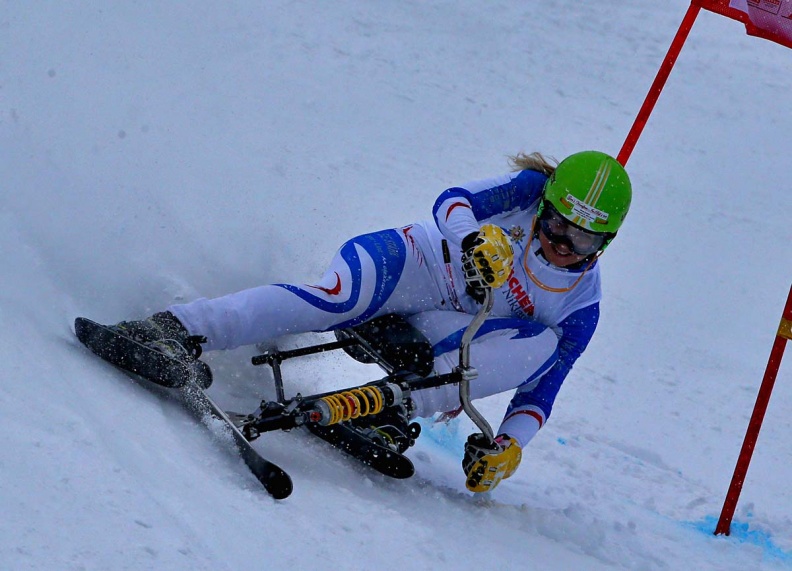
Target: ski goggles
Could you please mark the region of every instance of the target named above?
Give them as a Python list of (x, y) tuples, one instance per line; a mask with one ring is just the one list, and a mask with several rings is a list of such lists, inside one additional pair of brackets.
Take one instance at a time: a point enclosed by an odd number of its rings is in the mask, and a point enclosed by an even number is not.
[(544, 202), (539, 221), (541, 231), (551, 243), (564, 245), (573, 253), (583, 256), (589, 256), (604, 248), (607, 243), (613, 236), (605, 233), (596, 233), (585, 230), (575, 225), (562, 216), (549, 202)]

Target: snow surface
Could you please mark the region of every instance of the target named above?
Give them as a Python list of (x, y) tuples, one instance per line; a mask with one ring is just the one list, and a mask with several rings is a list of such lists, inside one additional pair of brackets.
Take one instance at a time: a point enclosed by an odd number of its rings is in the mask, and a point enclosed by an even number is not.
[[(633, 209), (618, 239), (602, 260), (605, 295), (600, 331), (567, 380), (549, 423), (525, 451), (521, 470), (485, 499), (466, 492), (460, 467), (462, 441), (474, 429), (470, 421), (425, 426), (425, 434), (409, 453), (418, 468), (414, 479), (394, 482), (364, 469), (300, 432), (268, 434), (254, 446), (291, 473), (296, 490), (285, 502), (270, 499), (236, 457), (178, 407), (92, 357), (73, 339), (72, 320), (81, 314), (106, 323), (144, 316), (176, 300), (213, 296), (272, 281), (309, 281), (319, 276), (339, 244), (356, 234), (428, 218), (435, 196), (449, 186), (507, 171), (506, 154), (537, 150), (559, 158), (590, 147), (617, 154), (688, 5), (684, 0), (579, 2), (355, 1), (85, 2), (1, 2), (0, 20), (0, 435), (0, 569), (26, 569), (529, 569), (742, 570), (792, 568), (792, 368), (783, 364), (729, 538), (712, 536), (790, 285), (789, 94), (792, 90), (792, 51), (745, 35), (741, 24), (702, 12), (628, 166), (636, 189)], [(268, 372), (249, 365), (253, 347), (207, 357), (218, 378), (210, 393), (225, 408), (248, 411), (274, 393)], [(370, 381), (380, 373), (337, 354), (287, 366), (287, 391), (309, 393)], [(499, 421), (509, 394), (476, 403), (492, 423)]]

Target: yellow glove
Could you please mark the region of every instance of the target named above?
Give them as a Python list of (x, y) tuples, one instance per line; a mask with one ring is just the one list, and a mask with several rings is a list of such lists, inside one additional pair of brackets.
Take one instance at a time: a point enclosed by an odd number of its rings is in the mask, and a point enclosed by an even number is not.
[(472, 233), (465, 237), (462, 242), (463, 255), (462, 260), (466, 283), (468, 290), (480, 290), (486, 287), (499, 288), (506, 282), (510, 274), (513, 261), (513, 251), (508, 235), (498, 225), (486, 224), (481, 227), (478, 233)]
[(469, 436), (465, 448), (465, 454), (462, 465), (466, 475), (466, 488), (473, 492), (486, 492), (494, 489), (503, 480), (514, 474), (521, 460), (521, 448), (517, 441), (508, 435), (499, 435), (495, 440), (494, 447), (482, 433), (476, 433)]

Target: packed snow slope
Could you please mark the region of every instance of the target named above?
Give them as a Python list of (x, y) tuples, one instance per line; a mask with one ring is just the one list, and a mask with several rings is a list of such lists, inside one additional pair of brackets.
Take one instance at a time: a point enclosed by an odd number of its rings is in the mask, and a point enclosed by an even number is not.
[[(89, 355), (73, 338), (72, 320), (80, 314), (106, 323), (144, 316), (175, 301), (217, 295), (273, 281), (309, 282), (320, 275), (339, 244), (353, 235), (429, 218), (434, 198), (447, 187), (507, 171), (506, 155), (535, 149), (557, 158), (588, 148), (617, 154), (687, 7), (686, 1), (510, 2), (268, 1), (116, 3), (86, 2), (2, 2), (0, 13), (0, 415), (0, 569), (341, 569), (744, 570), (792, 568), (792, 362), (783, 364), (729, 538), (712, 536), (792, 278), (789, 163), (792, 51), (745, 35), (741, 24), (702, 12), (628, 166), (636, 189), (633, 209), (618, 239), (602, 258), (604, 293), (600, 330), (562, 388), (551, 420), (525, 451), (520, 472), (483, 500), (466, 492), (459, 461), (471, 421), (425, 425), (425, 434), (409, 453), (418, 468), (414, 479), (394, 482), (364, 469), (301, 432), (266, 434), (254, 446), (291, 473), (296, 488), (289, 500), (275, 501), (263, 492), (238, 458), (177, 406)], [(217, 377), (209, 393), (225, 407), (248, 412), (273, 394), (271, 376), (248, 363), (253, 347), (207, 357)], [(287, 366), (287, 391), (306, 394), (374, 380), (380, 372), (331, 354)], [(476, 403), (493, 424), (498, 423), (509, 394)]]

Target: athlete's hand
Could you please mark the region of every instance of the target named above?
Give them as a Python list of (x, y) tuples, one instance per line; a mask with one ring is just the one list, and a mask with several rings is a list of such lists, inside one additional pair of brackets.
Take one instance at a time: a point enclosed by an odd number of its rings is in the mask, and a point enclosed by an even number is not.
[(465, 447), (465, 453), (462, 464), (466, 477), (466, 488), (473, 492), (486, 492), (495, 488), (501, 480), (508, 478), (514, 474), (521, 460), (521, 447), (515, 439), (507, 435), (503, 434), (496, 437), (494, 443), (488, 441), (482, 433), (474, 433), (468, 437)]
[(468, 234), (462, 241), (462, 259), (465, 275), (466, 287), (468, 294), (479, 302), (483, 301), (483, 287), (499, 288), (505, 283), (510, 274), (513, 261), (513, 251), (508, 235), (497, 225), (487, 224), (482, 226), (478, 232)]

